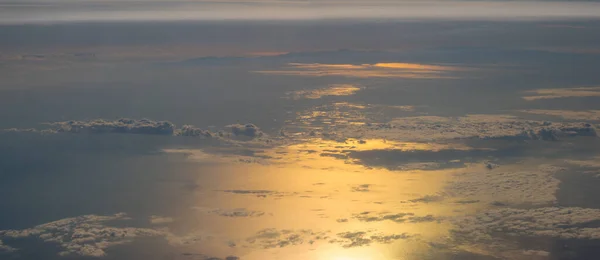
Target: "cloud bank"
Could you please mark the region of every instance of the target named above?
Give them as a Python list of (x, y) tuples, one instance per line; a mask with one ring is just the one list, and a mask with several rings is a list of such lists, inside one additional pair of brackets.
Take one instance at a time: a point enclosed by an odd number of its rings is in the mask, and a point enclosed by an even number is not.
[(145, 119), (138, 120), (123, 118), (114, 121), (110, 121), (99, 119), (88, 121), (67, 121), (51, 123), (50, 124), (57, 132), (76, 133), (88, 133), (92, 134), (105, 133), (137, 134), (162, 135), (173, 135), (175, 131), (175, 125), (167, 121), (156, 121)]
[(72, 218), (68, 218), (36, 226), (32, 228), (17, 230), (4, 230), (0, 231), (0, 238), (22, 238), (35, 236), (46, 242), (56, 243), (63, 250), (58, 254), (62, 255), (89, 256), (100, 257), (106, 255), (105, 249), (112, 246), (132, 242), (134, 238), (145, 237), (166, 236), (165, 232), (152, 229), (127, 227), (115, 227), (107, 226), (105, 222), (114, 221), (121, 221), (130, 219), (123, 212), (118, 214), (106, 216), (92, 215), (86, 215)]
[(336, 129), (334, 138), (361, 138), (365, 136), (390, 140), (425, 141), (463, 139), (475, 138), (483, 139), (515, 141), (534, 140), (555, 141), (565, 137), (584, 136), (597, 137), (597, 132), (593, 125), (586, 123), (558, 123), (524, 120), (512, 116), (502, 115), (469, 115), (462, 117), (449, 117), (427, 116), (397, 118), (387, 123), (367, 123), (363, 125), (349, 125)]

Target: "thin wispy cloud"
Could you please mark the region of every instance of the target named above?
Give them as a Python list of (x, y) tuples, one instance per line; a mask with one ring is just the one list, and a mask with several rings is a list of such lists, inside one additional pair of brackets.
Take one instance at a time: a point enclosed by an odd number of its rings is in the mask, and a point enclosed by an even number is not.
[(311, 63), (290, 63), (285, 67), (280, 70), (268, 70), (254, 71), (257, 73), (271, 75), (302, 76), (307, 77), (314, 77), (335, 76), (357, 78), (400, 78), (423, 79), (430, 79), (457, 78), (449, 73), (468, 70), (465, 68), (449, 66), (408, 63), (386, 63), (364, 64), (333, 64)]
[(529, 101), (548, 99), (570, 98), (573, 97), (600, 97), (600, 87), (578, 87), (576, 88), (567, 88), (545, 89), (538, 89), (525, 92), (529, 95), (521, 97), (526, 100)]

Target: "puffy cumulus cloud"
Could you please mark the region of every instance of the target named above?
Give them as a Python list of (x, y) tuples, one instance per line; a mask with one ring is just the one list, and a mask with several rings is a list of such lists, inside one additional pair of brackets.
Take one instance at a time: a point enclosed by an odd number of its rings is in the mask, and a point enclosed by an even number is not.
[(127, 227), (111, 227), (105, 223), (111, 221), (125, 220), (130, 219), (123, 213), (107, 216), (91, 215), (86, 215), (72, 218), (68, 218), (36, 226), (32, 228), (17, 230), (4, 230), (0, 231), (0, 237), (16, 238), (37, 237), (44, 241), (58, 244), (63, 250), (58, 254), (63, 255), (94, 256), (97, 257), (106, 255), (105, 249), (112, 246), (130, 242), (139, 237), (148, 237), (163, 236), (167, 235), (164, 231), (160, 231), (152, 229)]
[(364, 64), (333, 64), (311, 63), (289, 63), (287, 67), (279, 70), (255, 71), (258, 73), (272, 75), (301, 76), (310, 77), (337, 76), (341, 77), (364, 78), (397, 78), (426, 79), (455, 78), (458, 76), (450, 74), (453, 72), (465, 71), (470, 69), (454, 66), (448, 66), (427, 64), (405, 63), (386, 63)]
[(576, 120), (592, 120), (596, 121), (600, 120), (600, 110), (588, 110), (582, 111), (560, 110), (553, 110), (533, 109), (528, 110), (522, 110), (518, 111), (524, 113), (541, 115), (550, 116), (560, 117), (565, 119)]
[(259, 217), (265, 215), (265, 212), (261, 211), (257, 211), (249, 210), (244, 208), (228, 209), (216, 209), (200, 207), (193, 207), (192, 209), (202, 213), (210, 214), (214, 214), (225, 217)]
[(555, 193), (558, 188), (560, 181), (554, 177), (555, 173), (562, 170), (561, 168), (543, 165), (537, 169), (523, 169), (519, 170), (498, 168), (493, 170), (485, 169), (466, 170), (455, 174), (455, 178), (446, 187), (446, 192), (451, 196), (456, 196), (466, 200), (475, 200), (493, 203), (497, 205), (526, 204), (538, 205), (556, 203)]
[(362, 184), (351, 188), (351, 191), (356, 192), (366, 192), (370, 191), (371, 184)]
[(415, 216), (414, 213), (386, 213), (382, 212), (380, 213), (376, 213), (365, 211), (367, 212), (362, 212), (357, 214), (353, 214), (351, 218), (356, 219), (362, 222), (373, 222), (386, 221), (390, 221), (398, 223), (411, 223), (432, 222), (437, 220), (433, 215), (419, 216)]
[(175, 125), (167, 121), (156, 121), (145, 119), (138, 120), (122, 118), (114, 121), (110, 121), (99, 119), (88, 121), (68, 121), (49, 123), (57, 132), (76, 133), (90, 133), (94, 134), (99, 133), (112, 133), (135, 134), (167, 135), (173, 135), (175, 131)]
[(265, 134), (260, 130), (260, 128), (253, 124), (233, 124), (231, 125), (225, 126), (230, 129), (232, 134), (235, 136), (243, 136), (253, 138), (261, 137)]
[(598, 136), (594, 125), (583, 123), (559, 123), (525, 120), (512, 116), (504, 115), (468, 115), (463, 117), (449, 117), (427, 116), (397, 118), (388, 123), (369, 123), (362, 125), (348, 125), (335, 129), (334, 138), (359, 138), (366, 136), (373, 138), (383, 138), (389, 140), (420, 141), (426, 141), (475, 138), (484, 139), (517, 140), (540, 140), (553, 141), (564, 137), (581, 136)]
[(293, 99), (318, 99), (327, 96), (347, 96), (352, 95), (361, 90), (361, 88), (351, 84), (335, 84), (326, 88), (310, 90), (303, 90), (295, 91), (287, 93), (287, 97), (288, 96)]
[(587, 225), (600, 221), (600, 209), (579, 208), (575, 207), (568, 208), (556, 207), (544, 207), (540, 208), (526, 209), (504, 208), (490, 210), (474, 215), (457, 218), (452, 221), (456, 226), (453, 230), (454, 234), (460, 237), (465, 238), (469, 241), (482, 242), (492, 241), (495, 239), (494, 235), (499, 231), (508, 236), (549, 237), (567, 239), (600, 239), (600, 228), (596, 225)]
[(151, 224), (159, 225), (164, 224), (172, 223), (174, 220), (174, 219), (170, 217), (166, 217), (154, 215), (150, 216), (149, 220)]
[(574, 97), (600, 97), (600, 87), (580, 87), (576, 88), (567, 88), (545, 89), (538, 89), (525, 92), (528, 95), (521, 97), (528, 101), (551, 99), (565, 98)]
[(183, 136), (204, 137), (209, 138), (213, 137), (215, 134), (207, 130), (202, 130), (204, 129), (197, 128), (191, 125), (183, 125), (181, 128), (176, 131), (175, 130), (175, 135), (182, 136)]

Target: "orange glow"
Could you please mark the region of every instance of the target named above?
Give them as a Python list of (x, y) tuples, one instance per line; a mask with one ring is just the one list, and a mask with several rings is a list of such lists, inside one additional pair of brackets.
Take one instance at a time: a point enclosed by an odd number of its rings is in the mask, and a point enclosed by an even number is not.
[(272, 75), (301, 76), (315, 77), (328, 76), (337, 76), (363, 78), (379, 77), (384, 78), (411, 78), (416, 79), (439, 78), (455, 78), (455, 76), (447, 75), (450, 72), (463, 71), (466, 69), (457, 67), (421, 64), (405, 63), (386, 63), (364, 64), (331, 64), (309, 63), (290, 63), (288, 68), (281, 70), (276, 70), (254, 71), (257, 73)]

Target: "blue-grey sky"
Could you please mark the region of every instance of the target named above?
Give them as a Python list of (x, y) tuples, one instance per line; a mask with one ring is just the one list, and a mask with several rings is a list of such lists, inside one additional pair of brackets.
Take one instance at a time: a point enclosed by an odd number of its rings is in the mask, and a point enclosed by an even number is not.
[(600, 254), (599, 202), (600, 168), (600, 73), (600, 12), (597, 2), (545, 1), (440, 1), (436, 2), (298, 1), (48, 1), (7, 1), (0, 3), (0, 259), (68, 259), (335, 260), (448, 260), (452, 259), (581, 260), (597, 259)]

